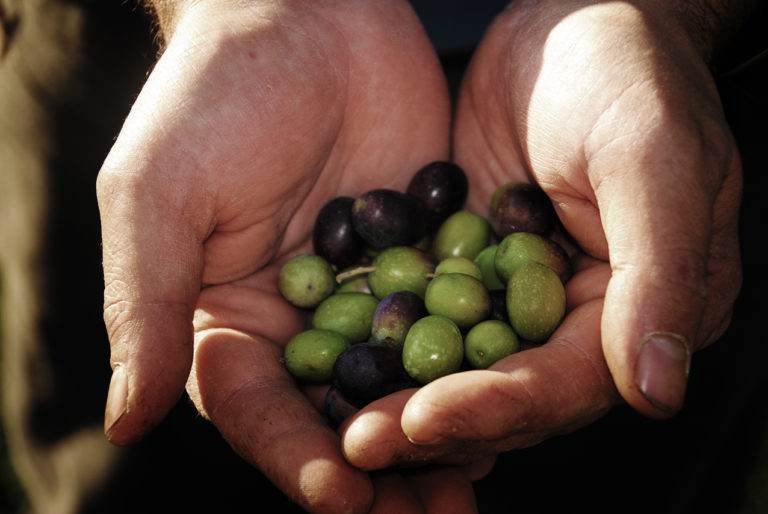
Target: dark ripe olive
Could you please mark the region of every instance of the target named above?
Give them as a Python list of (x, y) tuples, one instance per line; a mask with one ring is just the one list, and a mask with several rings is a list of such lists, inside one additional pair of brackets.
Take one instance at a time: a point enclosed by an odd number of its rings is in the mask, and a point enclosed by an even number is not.
[(360, 408), (378, 399), (400, 390), (418, 386), (406, 371), (403, 364), (401, 350), (392, 345), (369, 342), (354, 344), (339, 356), (334, 365), (332, 376), (332, 384), (345, 399), (353, 406)]
[(406, 192), (417, 200), (425, 216), (425, 224), (427, 231), (434, 231), (448, 216), (462, 208), (468, 195), (468, 180), (464, 171), (454, 163), (442, 161), (435, 161), (423, 167), (416, 173), (407, 187)]
[(557, 217), (550, 199), (538, 185), (524, 182), (512, 182), (500, 186), (493, 194), (490, 202), (489, 219), (492, 230), (500, 239), (513, 232), (528, 232), (543, 235), (549, 235), (555, 227)]
[(330, 423), (334, 428), (338, 426), (349, 417), (355, 414), (359, 409), (351, 404), (334, 386), (331, 386), (326, 393), (324, 400), (324, 413)]
[(376, 342), (385, 343), (401, 346), (410, 327), (414, 322), (428, 314), (423, 299), (417, 294), (411, 291), (397, 291), (386, 296), (380, 301), (374, 315), (371, 328), (372, 337)]
[(331, 200), (319, 211), (314, 225), (313, 238), (314, 253), (324, 258), (340, 270), (358, 263), (364, 251), (365, 246), (364, 242), (354, 229), (352, 222), (352, 206), (355, 199), (347, 197), (338, 197)]
[(424, 234), (424, 216), (416, 200), (407, 194), (398, 191), (387, 189), (376, 189), (365, 193), (355, 200), (352, 207), (352, 219), (354, 228), (361, 238), (373, 248), (381, 249), (396, 246), (408, 246), (417, 242)]

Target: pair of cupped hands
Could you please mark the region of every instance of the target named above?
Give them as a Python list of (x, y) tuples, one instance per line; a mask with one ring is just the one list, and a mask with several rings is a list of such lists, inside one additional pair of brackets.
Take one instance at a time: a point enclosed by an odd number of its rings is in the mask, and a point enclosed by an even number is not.
[[(453, 108), (438, 58), (414, 12), (405, 1), (239, 2), (181, 2), (161, 23), (167, 44), (134, 105), (100, 173), (97, 186), (103, 229), (106, 326), (110, 337), (112, 374), (104, 427), (111, 442), (128, 445), (150, 431), (186, 391), (202, 415), (211, 421), (240, 456), (260, 469), (291, 498), (310, 512), (472, 512), (475, 506), (471, 483), (491, 470), (495, 455), (586, 426), (622, 401), (649, 417), (670, 417), (682, 406), (691, 354), (716, 340), (727, 325), (740, 282), (737, 218), (741, 187), (739, 158), (706, 63), (709, 47), (655, 3), (516, 1), (492, 23), (474, 55)], [(295, 254), (312, 252), (311, 235), (316, 212), (331, 198), (383, 187), (403, 190), (418, 167), (435, 160), (454, 160), (466, 170), (471, 186), (466, 208), (485, 215), (493, 189), (512, 180), (536, 181), (548, 193), (563, 224), (576, 243), (573, 278), (567, 283), (568, 313), (561, 326), (546, 344), (508, 357), (489, 369), (455, 374), (374, 402), (335, 432), (316, 410), (323, 391), (298, 387), (281, 364), (282, 347), (309, 319), (282, 299), (275, 284), (280, 265)]]

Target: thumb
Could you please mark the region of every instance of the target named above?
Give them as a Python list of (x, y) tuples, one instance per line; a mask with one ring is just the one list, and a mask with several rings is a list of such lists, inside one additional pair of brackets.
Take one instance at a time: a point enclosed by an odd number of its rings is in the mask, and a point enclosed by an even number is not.
[(105, 164), (96, 182), (102, 226), (103, 262), (105, 285), (104, 318), (111, 346), (110, 362), (113, 369), (105, 413), (105, 432), (109, 440), (116, 444), (128, 444), (140, 438), (158, 424), (183, 393), (192, 361), (193, 313), (201, 282), (202, 256), (201, 238), (183, 216), (184, 209), (162, 192), (169, 190), (151, 183), (152, 175), (132, 172)]
[(607, 241), (612, 274), (606, 292), (602, 326), (603, 351), (617, 387), (627, 402), (643, 414), (653, 417), (668, 417), (680, 409), (684, 399), (692, 353), (702, 345), (703, 326), (716, 323), (715, 315), (708, 303), (710, 293), (710, 250), (712, 246), (715, 204), (734, 158), (727, 152), (717, 155), (700, 140), (682, 138), (670, 145), (651, 140), (643, 153), (604, 151), (590, 166), (599, 170), (609, 163), (612, 170), (601, 177), (595, 192)]

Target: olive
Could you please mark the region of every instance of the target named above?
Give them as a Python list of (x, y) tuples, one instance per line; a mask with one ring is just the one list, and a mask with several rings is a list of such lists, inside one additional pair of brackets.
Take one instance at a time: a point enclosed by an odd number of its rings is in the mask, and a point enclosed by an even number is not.
[(401, 347), (408, 331), (413, 323), (428, 314), (425, 307), (423, 299), (415, 293), (408, 291), (397, 291), (386, 296), (380, 301), (374, 314), (371, 329), (371, 334), (374, 341), (381, 343), (388, 343)]
[(488, 245), (491, 231), (488, 221), (481, 216), (466, 210), (456, 212), (447, 218), (436, 232), (432, 245), (432, 253), (439, 261), (449, 257), (459, 256), (474, 260), (478, 253)]
[(524, 339), (531, 342), (544, 342), (556, 329), (565, 315), (566, 301), (564, 285), (556, 273), (549, 267), (536, 262), (529, 262), (520, 266), (509, 279), (507, 291), (507, 307), (510, 323), (515, 332)]
[(511, 182), (498, 187), (491, 198), (488, 219), (495, 234), (500, 238), (515, 232), (530, 232), (542, 235), (549, 235), (555, 227), (557, 216), (551, 201), (542, 189), (536, 184), (524, 182)]
[(312, 308), (316, 306), (331, 294), (336, 286), (334, 271), (329, 263), (320, 256), (312, 254), (303, 254), (293, 258), (283, 265), (278, 275), (278, 288), (283, 297), (294, 306), (302, 308)]
[(425, 233), (423, 214), (416, 200), (407, 194), (395, 190), (385, 189), (376, 189), (365, 193), (356, 199), (352, 206), (352, 220), (355, 230), (366, 243), (376, 249), (381, 249), (396, 246), (407, 246), (416, 243)]
[(351, 345), (343, 335), (333, 331), (321, 329), (308, 329), (297, 334), (289, 340), (284, 349), (284, 363), (289, 372), (295, 377), (304, 381), (320, 383), (329, 383), (332, 376), (333, 365), (340, 354)]
[(333, 427), (338, 427), (348, 418), (357, 412), (359, 408), (353, 405), (339, 392), (337, 388), (331, 385), (326, 393), (324, 400), (324, 413), (329, 423)]
[(549, 266), (560, 278), (564, 283), (569, 279), (572, 272), (570, 260), (564, 249), (555, 241), (540, 235), (532, 233), (516, 232), (505, 237), (498, 245), (494, 260), (496, 270), (500, 278), (505, 282), (515, 272), (518, 267), (528, 262), (536, 262)]
[(473, 367), (481, 369), (487, 368), (499, 360), (515, 353), (520, 350), (520, 343), (517, 335), (509, 324), (498, 320), (485, 320), (472, 327), (465, 336), (465, 356), (467, 360)]
[(365, 342), (351, 346), (336, 358), (332, 374), (332, 384), (336, 389), (351, 405), (360, 408), (373, 401), (395, 392), (418, 385), (405, 370), (400, 349), (394, 346), (370, 342)]
[(344, 292), (331, 295), (318, 305), (314, 312), (312, 323), (313, 328), (332, 330), (341, 334), (353, 343), (367, 340), (371, 334), (371, 324), (374, 313), (378, 305), (378, 299), (372, 295), (360, 292)]
[(438, 315), (429, 315), (415, 322), (407, 334), (402, 351), (403, 364), (409, 375), (422, 385), (441, 377), (459, 371), (464, 359), (464, 348), (462, 335), (457, 325), (448, 318)]
[(425, 217), (425, 228), (429, 231), (435, 231), (446, 218), (463, 207), (468, 194), (468, 180), (463, 169), (454, 163), (443, 161), (435, 161), (424, 166), (415, 173), (405, 191), (417, 200)]
[(380, 252), (372, 263), (371, 270), (368, 275), (368, 283), (374, 295), (381, 299), (391, 293), (404, 290), (411, 291), (423, 298), (426, 288), (435, 269), (435, 264), (428, 254), (412, 247), (401, 246), (388, 248)]
[(491, 245), (486, 247), (478, 253), (474, 260), (474, 262), (480, 270), (482, 275), (482, 281), (489, 290), (502, 290), (506, 288), (506, 285), (499, 276), (496, 270), (495, 263), (495, 257), (498, 245)]
[(474, 277), (482, 281), (483, 279), (483, 274), (479, 267), (475, 262), (464, 257), (447, 257), (438, 263), (433, 274), (438, 275), (446, 273), (463, 273)]
[(358, 263), (364, 253), (365, 243), (354, 228), (352, 220), (352, 206), (355, 200), (350, 197), (338, 197), (331, 200), (321, 208), (316, 218), (313, 231), (313, 243), (314, 253), (324, 258), (340, 270)]
[(425, 295), (425, 304), (429, 314), (439, 314), (452, 320), (461, 328), (468, 328), (481, 321), (487, 319), (491, 311), (491, 296), (481, 281), (470, 275), (459, 273), (447, 273), (435, 277), (428, 285)]

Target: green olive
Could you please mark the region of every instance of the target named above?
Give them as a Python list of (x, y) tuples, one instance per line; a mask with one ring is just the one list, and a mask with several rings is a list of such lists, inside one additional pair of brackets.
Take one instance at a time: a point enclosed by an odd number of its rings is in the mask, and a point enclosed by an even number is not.
[(508, 282), (507, 293), (507, 308), (511, 326), (520, 337), (531, 342), (541, 342), (547, 340), (559, 325), (565, 313), (566, 300), (564, 285), (556, 273), (549, 267), (536, 262), (530, 262), (522, 265), (513, 273)]
[(435, 264), (426, 253), (411, 247), (391, 247), (381, 251), (373, 261), (368, 277), (368, 283), (372, 292), (377, 298), (381, 299), (392, 293), (404, 290), (414, 292), (423, 298), (427, 285), (434, 270)]
[(333, 292), (336, 286), (334, 270), (326, 260), (316, 254), (305, 254), (294, 257), (282, 266), (278, 277), (278, 289), (285, 299), (295, 306), (302, 308), (312, 308), (316, 306)]
[(310, 329), (299, 333), (289, 340), (284, 350), (284, 360), (286, 368), (296, 379), (318, 383), (329, 383), (331, 379), (333, 366), (338, 356), (351, 345), (343, 335), (333, 331), (320, 329)]
[(491, 301), (490, 294), (481, 281), (474, 277), (460, 273), (447, 273), (435, 277), (428, 285), (425, 295), (425, 304), (427, 311), (431, 314), (437, 314), (449, 318), (461, 328), (468, 328), (477, 323), (488, 318), (491, 308)]
[(408, 374), (419, 383), (425, 384), (443, 376), (459, 371), (463, 361), (464, 353), (462, 334), (456, 324), (448, 318), (437, 315), (429, 315), (415, 322), (411, 327), (406, 336), (403, 346), (403, 364)]
[(482, 281), (489, 290), (502, 290), (506, 288), (505, 284), (499, 276), (495, 267), (495, 257), (498, 245), (492, 245), (482, 249), (475, 258), (474, 262), (480, 270), (482, 275)]
[(353, 343), (360, 342), (368, 339), (371, 335), (371, 325), (375, 311), (378, 305), (378, 299), (372, 295), (360, 292), (346, 292), (332, 294), (317, 306), (311, 323), (314, 328), (330, 330), (340, 333)]
[(465, 348), (465, 356), (470, 365), (476, 368), (485, 369), (501, 359), (519, 351), (520, 345), (518, 337), (510, 325), (502, 321), (490, 319), (481, 322), (471, 328), (467, 333), (464, 340)]
[(483, 277), (482, 273), (478, 265), (465, 257), (448, 257), (438, 263), (433, 274), (438, 275), (448, 273), (463, 273), (474, 277), (482, 281)]
[(463, 257), (473, 260), (480, 251), (487, 245), (490, 238), (491, 231), (489, 223), (485, 218), (466, 210), (460, 210), (448, 217), (436, 232), (432, 245), (432, 254), (440, 261), (448, 257)]
[(507, 281), (519, 266), (528, 262), (537, 262), (552, 268), (564, 283), (570, 277), (571, 271), (570, 259), (562, 247), (554, 241), (535, 233), (515, 232), (505, 237), (498, 245), (494, 260), (496, 270), (502, 281)]

